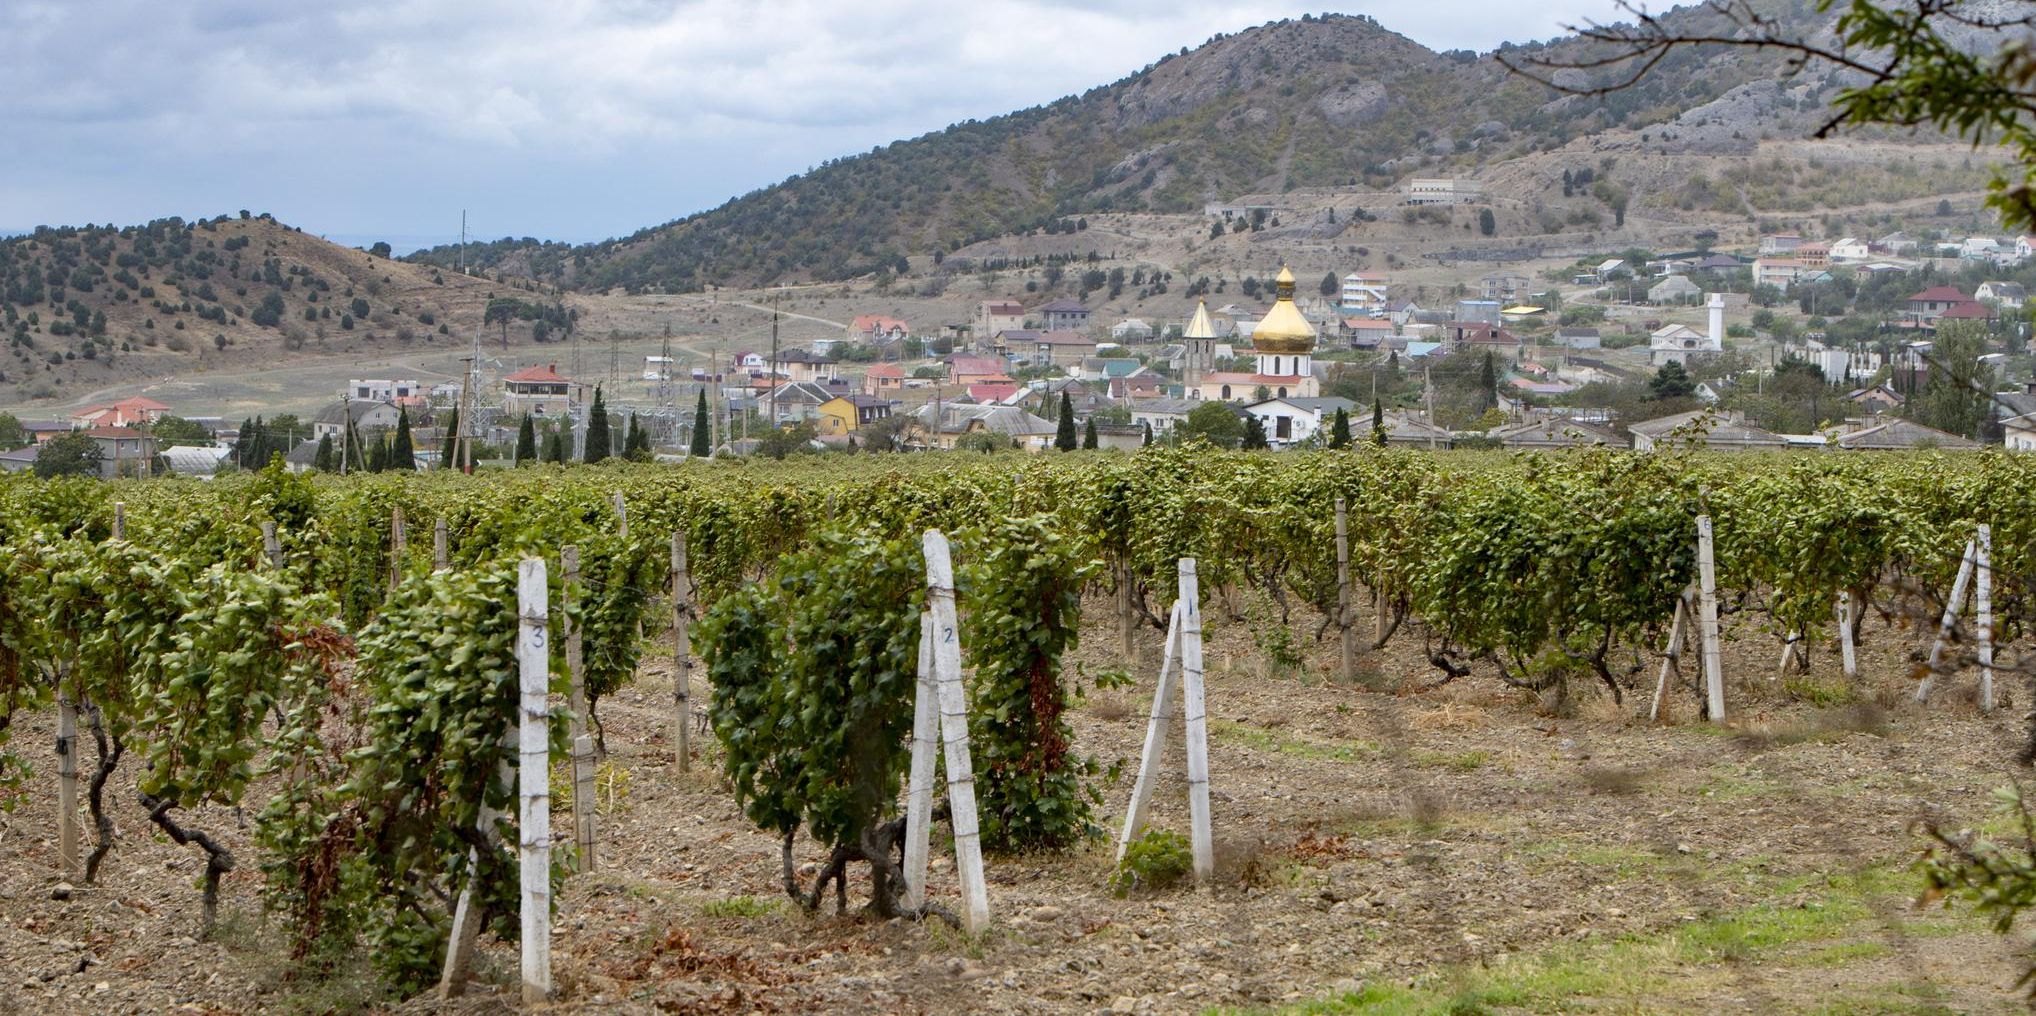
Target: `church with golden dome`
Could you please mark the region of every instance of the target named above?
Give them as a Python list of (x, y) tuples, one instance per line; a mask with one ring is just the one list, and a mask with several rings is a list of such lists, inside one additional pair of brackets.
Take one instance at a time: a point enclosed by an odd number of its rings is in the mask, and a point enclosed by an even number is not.
[[(1276, 279), (1276, 299), (1271, 309), (1251, 331), (1254, 371), (1217, 371), (1189, 381), (1188, 397), (1224, 401), (1252, 401), (1262, 397), (1318, 397), (1321, 386), (1312, 369), (1312, 354), (1318, 334), (1314, 326), (1306, 320), (1294, 302), (1295, 280), (1290, 270), (1284, 266)], [(1207, 323), (1206, 311), (1200, 308), (1188, 332), (1194, 332), (1193, 323)], [(1192, 341), (1195, 335), (1183, 334)]]

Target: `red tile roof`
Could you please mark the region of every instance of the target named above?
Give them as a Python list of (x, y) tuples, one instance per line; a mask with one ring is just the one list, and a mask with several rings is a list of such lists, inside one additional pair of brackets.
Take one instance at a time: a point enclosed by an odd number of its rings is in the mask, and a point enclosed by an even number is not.
[(1932, 302), (1949, 302), (1956, 303), (1968, 301), (1969, 297), (1954, 286), (1941, 285), (1932, 287), (1915, 294), (1907, 299), (1911, 302), (1923, 301)]
[(867, 377), (901, 379), (907, 375), (900, 366), (893, 364), (878, 364), (870, 367), (866, 372)]
[(1942, 312), (1940, 317), (1944, 319), (1963, 319), (1984, 320), (1991, 319), (1993, 315), (1991, 310), (1985, 305), (1977, 302), (1967, 301), (1958, 303)]
[(504, 378), (504, 382), (529, 383), (566, 383), (567, 379), (557, 373), (555, 363), (538, 367), (530, 367), (508, 375)]

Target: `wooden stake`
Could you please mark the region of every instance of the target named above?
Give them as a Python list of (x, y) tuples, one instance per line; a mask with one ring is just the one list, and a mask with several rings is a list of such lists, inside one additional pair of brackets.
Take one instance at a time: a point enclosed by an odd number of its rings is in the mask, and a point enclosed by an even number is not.
[(674, 681), (675, 725), (675, 747), (680, 772), (689, 772), (691, 715), (690, 698), (690, 674), (692, 666), (689, 627), (692, 585), (689, 569), (687, 541), (683, 532), (674, 531), (671, 540), (671, 557), (673, 624), (675, 636)]
[(1716, 596), (1712, 520), (1707, 514), (1697, 517), (1699, 584), (1699, 621), (1706, 689), (1706, 704), (1707, 718), (1714, 723), (1722, 722), (1725, 716), (1724, 687), (1721, 650), (1719, 640), (1718, 605)]
[(401, 505), (395, 505), (392, 511), (390, 527), (390, 561), (389, 588), (393, 591), (399, 586), (403, 569), (403, 557), (405, 552), (406, 534), (403, 509)]
[(1992, 578), (1991, 559), (1991, 526), (1982, 523), (1978, 528), (1976, 539), (1975, 570), (1975, 604), (1977, 616), (1980, 667), (1979, 704), (1983, 713), (1990, 713), (1994, 707), (1993, 678), (1994, 647), (1993, 614), (1991, 595)]
[(1148, 717), (1147, 731), (1139, 769), (1117, 849), (1117, 860), (1121, 862), (1130, 844), (1143, 831), (1152, 791), (1158, 780), (1158, 772), (1170, 730), (1176, 659), (1181, 642), (1181, 608), (1177, 601), (1171, 609), (1160, 674)]
[(957, 865), (965, 897), (964, 929), (973, 936), (988, 927), (989, 911), (983, 868), (966, 710), (966, 694), (962, 682), (960, 648), (950, 553), (947, 538), (936, 529), (924, 534), (923, 545), (928, 571), (928, 595), (934, 628), (934, 651), (952, 826), (954, 832)]
[(547, 1001), (552, 987), (550, 936), (551, 889), (550, 885), (551, 849), (549, 780), (548, 693), (549, 674), (546, 566), (542, 559), (528, 557), (520, 563), (518, 589), (520, 627), (518, 643), (520, 700), (518, 789), (521, 875), (521, 973), (525, 1005)]
[(1201, 619), (1195, 559), (1185, 557), (1179, 561), (1179, 575), (1182, 630), (1180, 651), (1188, 770), (1193, 862), (1198, 882), (1207, 888), (1214, 876), (1208, 768)]
[(1350, 578), (1346, 498), (1338, 497), (1335, 503), (1335, 525), (1339, 605), (1337, 621), (1340, 630), (1341, 652), (1341, 679), (1347, 685), (1355, 682), (1355, 637), (1352, 628), (1352, 594)]
[(1856, 645), (1853, 625), (1854, 605), (1851, 592), (1847, 590), (1840, 593), (1836, 611), (1840, 637), (1841, 660), (1843, 676), (1848, 680), (1855, 680), (1858, 676)]
[(1926, 701), (1936, 674), (1942, 663), (1943, 655), (1965, 601), (1969, 584), (1976, 565), (1976, 541), (1970, 539), (1962, 552), (1961, 563), (1943, 612), (1938, 633), (1928, 658), (1927, 668), (1915, 697), (1918, 702)]
[(438, 571), (449, 570), (449, 526), (445, 519), (441, 518), (435, 521), (433, 538), (434, 568)]
[(567, 545), (560, 552), (563, 583), (561, 622), (566, 644), (565, 654), (569, 673), (569, 732), (572, 748), (574, 837), (576, 850), (575, 871), (585, 873), (594, 869), (595, 800), (593, 796), (595, 768), (592, 738), (588, 734), (588, 703), (585, 689), (583, 634), (575, 616), (580, 578), (579, 552), (576, 545)]
[(1658, 722), (1669, 685), (1671, 673), (1680, 678), (1680, 659), (1688, 621), (1690, 592), (1686, 591), (1677, 597), (1670, 632), (1648, 717), (1650, 722)]
[(929, 848), (933, 781), (935, 776), (937, 726), (939, 719), (938, 689), (933, 675), (934, 643), (932, 615), (930, 609), (921, 612), (921, 626), (908, 797), (903, 877), (905, 882), (904, 906), (912, 910), (920, 909), (926, 901), (926, 873)]
[(281, 571), (283, 565), (283, 557), (275, 523), (271, 521), (261, 522), (261, 530), (264, 547), (264, 551), (269, 567), (273, 570)]

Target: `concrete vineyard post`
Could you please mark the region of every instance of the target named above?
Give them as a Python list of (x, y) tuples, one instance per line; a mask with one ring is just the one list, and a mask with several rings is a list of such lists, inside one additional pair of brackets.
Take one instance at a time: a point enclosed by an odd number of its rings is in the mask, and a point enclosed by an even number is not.
[(1670, 632), (1648, 717), (1650, 722), (1659, 721), (1671, 674), (1681, 677), (1680, 660), (1689, 614), (1690, 593), (1686, 590), (1677, 599)]
[(1352, 595), (1350, 579), (1346, 498), (1338, 497), (1335, 503), (1335, 521), (1338, 597), (1338, 609), (1337, 622), (1340, 633), (1341, 665), (1341, 679), (1347, 685), (1355, 682), (1355, 637), (1352, 628)]
[(445, 519), (441, 518), (435, 521), (433, 539), (433, 557), (435, 570), (442, 571), (449, 569), (449, 528)]
[(1978, 527), (1975, 557), (1975, 604), (1980, 668), (1979, 703), (1982, 712), (1991, 713), (1994, 707), (1993, 679), (1994, 645), (1994, 623), (1992, 603), (1991, 526), (1983, 524)]
[(1171, 609), (1160, 674), (1148, 717), (1147, 731), (1138, 772), (1117, 850), (1117, 860), (1121, 862), (1130, 844), (1143, 830), (1152, 792), (1158, 780), (1158, 771), (1170, 729), (1176, 659), (1181, 641), (1181, 607), (1177, 601)]
[(390, 558), (389, 587), (393, 592), (400, 583), (403, 568), (402, 561), (405, 551), (406, 533), (403, 509), (401, 505), (396, 505), (392, 511), (390, 526)]
[(624, 495), (619, 491), (613, 494), (613, 503), (618, 522), (618, 535), (626, 539), (629, 531), (629, 522)]
[(68, 875), (75, 875), (80, 871), (79, 847), (77, 749), (77, 728), (78, 706), (68, 691), (70, 666), (59, 666), (58, 671), (59, 686), (56, 748), (58, 767), (58, 859), (60, 868)]
[(1136, 625), (1133, 607), (1134, 572), (1128, 557), (1118, 561), (1115, 606), (1117, 619), (1120, 661), (1127, 670), (1135, 670), (1137, 665), (1135, 638)]
[(1207, 887), (1213, 878), (1213, 855), (1208, 768), (1202, 636), (1196, 563), (1191, 557), (1179, 561), (1179, 574), (1182, 629), (1180, 652), (1191, 822), (1191, 841), (1194, 868), (1199, 885)]
[[(474, 902), (475, 890), (474, 880), (479, 872), (479, 852), (470, 848), (468, 855), (468, 877), (456, 901), (438, 993), (440, 998), (451, 998), (463, 993), (469, 974), (482, 923)], [(496, 827), (502, 813), (486, 804), (484, 797), (475, 825), (483, 841), (493, 850), (498, 843)], [(514, 720), (506, 727), (502, 742), (505, 754), (497, 772), (496, 783), (507, 786), (515, 776), (505, 755), (516, 748), (519, 724)]]
[(551, 848), (549, 774), (548, 700), (549, 669), (546, 565), (542, 559), (527, 558), (520, 562), (518, 580), (519, 628), (519, 762), (518, 775), (522, 997), (526, 1005), (547, 1001), (552, 987), (550, 936), (551, 890), (550, 886)]
[(572, 747), (572, 764), (575, 871), (583, 873), (594, 870), (595, 817), (593, 740), (588, 733), (588, 706), (585, 688), (583, 633), (575, 615), (580, 577), (579, 550), (575, 544), (561, 548), (562, 589), (561, 624), (566, 644), (565, 653), (569, 677), (569, 735)]
[(1850, 681), (1858, 678), (1857, 652), (1853, 626), (1854, 614), (1854, 605), (1851, 591), (1841, 591), (1836, 610), (1840, 641), (1842, 672), (1844, 677)]
[(1708, 515), (1699, 515), (1697, 521), (1699, 588), (1699, 620), (1705, 683), (1707, 718), (1714, 723), (1724, 722), (1725, 710), (1715, 573), (1712, 520)]
[(1962, 611), (1976, 563), (1976, 540), (1969, 540), (1963, 550), (1960, 567), (1956, 575), (1951, 592), (1945, 603), (1937, 635), (1929, 655), (1927, 669), (1915, 695), (1917, 702), (1926, 701), (1940, 666), (1950, 637), (1956, 627), (1958, 616)]
[(955, 838), (956, 859), (964, 896), (964, 929), (973, 936), (988, 928), (989, 913), (967, 724), (966, 693), (962, 683), (960, 647), (951, 560), (947, 538), (936, 529), (924, 533), (923, 546), (928, 576), (928, 600), (933, 623), (934, 655), (952, 827)]
[(930, 610), (922, 610), (909, 778), (903, 877), (905, 882), (904, 905), (912, 911), (922, 907), (926, 899), (925, 881), (928, 857), (937, 731), (939, 719), (938, 691), (933, 676), (934, 656), (932, 615)]
[(672, 580), (671, 592), (675, 649), (674, 658), (675, 747), (680, 773), (690, 769), (691, 687), (690, 677), (692, 665), (689, 626), (691, 591), (687, 543), (684, 533), (676, 531), (671, 536), (670, 569)]
[(261, 522), (261, 531), (265, 557), (269, 567), (274, 570), (280, 571), (283, 566), (283, 558), (275, 522), (271, 521)]

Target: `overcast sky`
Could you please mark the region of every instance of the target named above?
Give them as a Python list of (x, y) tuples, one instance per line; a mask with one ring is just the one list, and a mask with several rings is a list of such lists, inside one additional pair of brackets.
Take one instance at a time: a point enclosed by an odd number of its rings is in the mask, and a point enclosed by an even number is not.
[[(1259, 0), (526, 0), (321, 0), (0, 0), (0, 231), (51, 223), (133, 223), (173, 214), (193, 218), (248, 208), (351, 244), (386, 238), (404, 248), (455, 239), (462, 207), (476, 236), (528, 235), (579, 241), (629, 233), (718, 203), (819, 163), (970, 118), (987, 118), (1106, 83), (1209, 36), (1303, 13), (1303, 8)], [(1433, 48), (1493, 49), (1500, 42), (1550, 37), (1579, 16), (1610, 16), (1610, 0), (1430, 0), (1419, 5), (1378, 1), (1347, 7)]]

